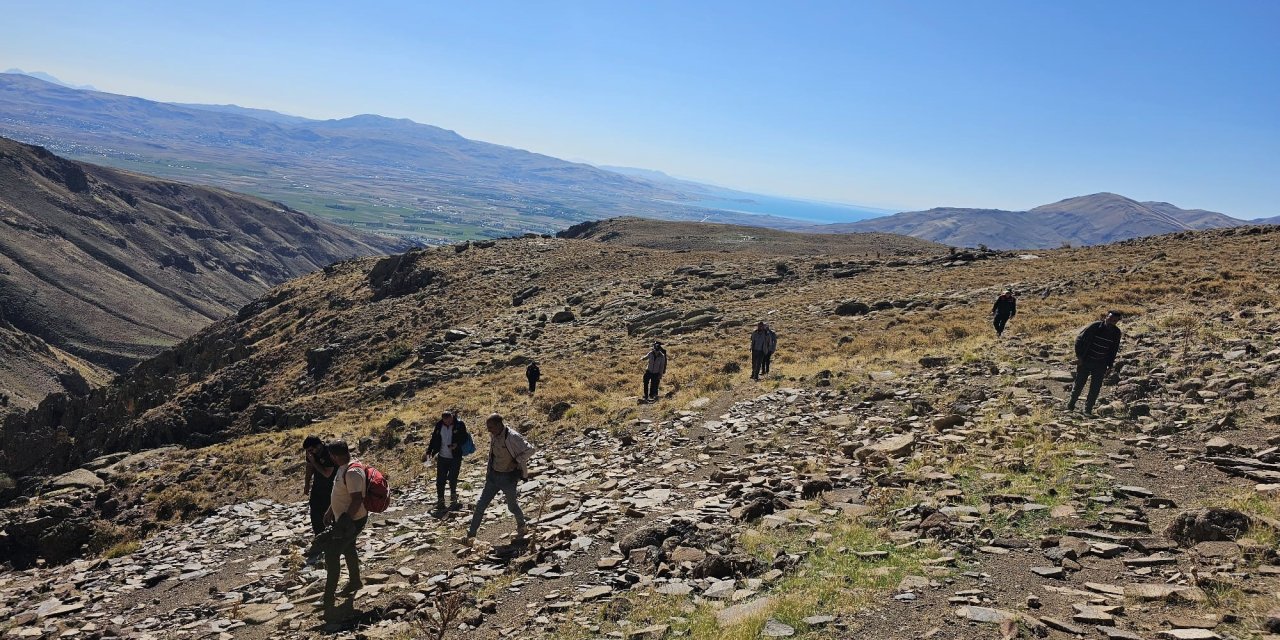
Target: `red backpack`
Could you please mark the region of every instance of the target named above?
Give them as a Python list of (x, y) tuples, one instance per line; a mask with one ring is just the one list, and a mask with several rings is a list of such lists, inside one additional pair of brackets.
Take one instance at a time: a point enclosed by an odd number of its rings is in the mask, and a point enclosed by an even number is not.
[(382, 513), (388, 508), (390, 501), (389, 489), (386, 477), (378, 469), (361, 462), (351, 462), (348, 467), (362, 470), (366, 478), (366, 487), (363, 504), (367, 511), (375, 513)]

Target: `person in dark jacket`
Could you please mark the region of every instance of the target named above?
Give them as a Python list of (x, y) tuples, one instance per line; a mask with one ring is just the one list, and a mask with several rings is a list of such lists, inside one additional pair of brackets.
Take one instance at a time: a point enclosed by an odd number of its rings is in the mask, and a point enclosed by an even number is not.
[(330, 458), (322, 440), (313, 434), (304, 438), (303, 447), (305, 458), (304, 494), (308, 496), (309, 502), (310, 517), (313, 533), (318, 535), (325, 528), (324, 517), (329, 508), (334, 474), (337, 466)]
[(751, 335), (751, 351), (752, 369), (751, 380), (758, 380), (761, 374), (767, 374), (769, 370), (769, 362), (776, 347), (776, 334), (763, 322), (759, 322), (756, 329)]
[(660, 342), (654, 342), (651, 349), (643, 359), (646, 364), (642, 383), (645, 401), (656, 401), (658, 397), (661, 378), (665, 373), (667, 362), (667, 353)]
[[(457, 417), (455, 411), (444, 411), (440, 420), (436, 423), (423, 461), (429, 461), (432, 457), (436, 458), (437, 473), (436, 478), (437, 502), (434, 510), (438, 513), (446, 511), (444, 496), (446, 484), (450, 488), (451, 502), (448, 510), (457, 510), (461, 508), (458, 498), (457, 485), (465, 444), (472, 440), (463, 421)], [(472, 442), (469, 450), (475, 450)]]
[(1089, 324), (1078, 336), (1075, 343), (1075, 351), (1077, 362), (1074, 385), (1067, 409), (1073, 411), (1087, 379), (1089, 382), (1089, 390), (1085, 403), (1084, 414), (1091, 415), (1105, 377), (1112, 369), (1122, 337), (1120, 329), (1116, 326), (1123, 315), (1117, 311), (1109, 311), (1102, 320)]
[(540, 368), (536, 361), (530, 363), (526, 369), (526, 376), (528, 383), (528, 387), (530, 395), (534, 394), (539, 380), (540, 380), (541, 376)]
[(998, 297), (993, 305), (992, 309), (993, 323), (998, 337), (1002, 335), (1007, 322), (1013, 318), (1017, 314), (1016, 302), (1016, 298), (1011, 290), (1006, 289)]

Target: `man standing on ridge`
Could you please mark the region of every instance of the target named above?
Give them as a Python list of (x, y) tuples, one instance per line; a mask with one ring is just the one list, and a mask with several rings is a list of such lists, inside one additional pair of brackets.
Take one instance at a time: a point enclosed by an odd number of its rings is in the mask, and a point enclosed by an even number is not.
[(667, 362), (667, 353), (660, 342), (654, 342), (651, 349), (643, 358), (646, 364), (642, 382), (645, 402), (657, 401), (658, 397), (661, 378), (665, 373)]
[(503, 492), (507, 506), (517, 522), (517, 537), (522, 538), (527, 535), (527, 523), (518, 502), (518, 483), (528, 476), (528, 464), (535, 450), (520, 433), (506, 426), (503, 417), (495, 412), (486, 421), (486, 428), (490, 436), (490, 444), (485, 483), (473, 514), (467, 534), (462, 542), (468, 546), (472, 544), (483, 520), (485, 511), (499, 491)]
[(1017, 314), (1016, 302), (1016, 298), (1010, 289), (1005, 289), (998, 297), (992, 307), (993, 323), (998, 337), (1002, 336), (1004, 330), (1007, 322), (1013, 318)]
[(1116, 324), (1120, 321), (1122, 314), (1115, 310), (1107, 312), (1102, 320), (1094, 322), (1081, 331), (1075, 342), (1075, 351), (1077, 362), (1074, 385), (1067, 408), (1073, 411), (1087, 379), (1089, 381), (1089, 391), (1086, 399), (1084, 413), (1090, 416), (1106, 376), (1113, 367), (1122, 335)]
[(324, 551), (327, 575), (323, 596), (323, 603), (327, 620), (335, 617), (335, 596), (340, 573), (339, 555), (345, 557), (348, 573), (348, 582), (342, 591), (342, 595), (353, 595), (362, 588), (356, 540), (368, 520), (368, 512), (363, 505), (366, 486), (366, 475), (362, 468), (353, 468), (348, 445), (344, 440), (332, 440), (326, 447), (329, 456), (338, 467), (334, 477), (330, 508), (325, 517), (325, 523), (333, 525), (333, 540)]
[(535, 393), (538, 382), (541, 377), (540, 367), (536, 361), (532, 361), (526, 369), (526, 376), (528, 384), (529, 394), (532, 395)]
[(305, 457), (304, 478), (304, 494), (308, 496), (311, 526), (314, 534), (319, 534), (325, 527), (324, 519), (330, 505), (334, 473), (337, 466), (329, 457), (323, 442), (318, 436), (310, 435), (304, 439), (303, 448)]
[(455, 411), (444, 411), (440, 420), (436, 423), (423, 461), (428, 461), (434, 456), (436, 460), (437, 471), (436, 478), (437, 502), (434, 511), (441, 514), (446, 510), (444, 498), (446, 483), (450, 489), (451, 501), (449, 510), (460, 510), (457, 489), (457, 485), (462, 459), (469, 451), (474, 451), (474, 445), (463, 421), (456, 417)]
[(759, 322), (756, 329), (751, 333), (751, 352), (752, 368), (751, 379), (758, 381), (761, 374), (767, 374), (769, 369), (769, 362), (773, 352), (776, 348), (776, 334), (763, 322)]

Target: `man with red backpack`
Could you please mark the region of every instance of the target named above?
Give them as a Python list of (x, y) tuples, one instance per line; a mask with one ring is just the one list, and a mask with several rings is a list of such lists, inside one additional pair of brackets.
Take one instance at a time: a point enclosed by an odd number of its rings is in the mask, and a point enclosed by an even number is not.
[(347, 442), (339, 439), (331, 441), (325, 446), (329, 457), (338, 466), (333, 476), (333, 485), (329, 510), (325, 516), (325, 524), (333, 524), (332, 541), (326, 546), (324, 554), (327, 573), (323, 602), (326, 618), (331, 619), (336, 615), (335, 606), (336, 589), (340, 573), (339, 556), (345, 556), (349, 580), (342, 592), (343, 595), (353, 595), (362, 588), (356, 540), (368, 520), (369, 512), (365, 505), (367, 486), (372, 470), (361, 463), (352, 460)]

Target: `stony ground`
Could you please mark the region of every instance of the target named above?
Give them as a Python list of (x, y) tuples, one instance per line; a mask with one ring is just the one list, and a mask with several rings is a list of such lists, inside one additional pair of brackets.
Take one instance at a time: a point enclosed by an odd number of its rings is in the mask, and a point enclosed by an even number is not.
[[(353, 623), (325, 626), (313, 608), (322, 573), (299, 565), (307, 528), (304, 506), (263, 500), (221, 508), (216, 515), (155, 535), (132, 555), (4, 575), (5, 609), (14, 636), (257, 637), (355, 631), (369, 638), (423, 633), (414, 620), (445, 592), (468, 591), (473, 599), (452, 623), (480, 637), (703, 635), (704, 616), (739, 635), (909, 638), (1040, 637), (1175, 638), (1257, 637), (1280, 588), (1272, 519), (1241, 524), (1232, 535), (1231, 512), (1202, 515), (1206, 522), (1168, 530), (1175, 519), (1229, 496), (1235, 506), (1280, 488), (1268, 429), (1232, 426), (1226, 401), (1239, 377), (1276, 377), (1280, 351), (1260, 352), (1256, 340), (1242, 339), (1227, 352), (1188, 350), (1173, 362), (1214, 372), (1143, 397), (1145, 410), (1117, 399), (1092, 420), (1058, 411), (1069, 374), (1034, 356), (1040, 347), (1014, 337), (999, 345), (992, 360), (959, 363), (931, 360), (911, 370), (874, 372), (862, 392), (741, 386), (668, 415), (659, 408), (618, 434), (599, 430), (562, 443), (544, 443), (538, 478), (524, 486), (528, 511), (539, 516), (534, 540), (509, 546), (510, 517), (494, 507), (482, 537), (494, 544), (472, 553), (450, 542), (463, 524), (426, 514), (434, 490), (421, 478), (397, 493), (397, 508), (375, 518), (363, 541), (367, 586), (352, 602)], [(1132, 329), (1145, 338), (1125, 355), (1136, 366), (1160, 352), (1152, 329)], [(853, 574), (824, 576), (846, 587), (810, 583), (810, 574), (845, 561), (860, 565)], [(848, 546), (851, 525), (867, 529), (864, 549)], [(949, 390), (959, 395), (949, 406), (929, 406)], [(1124, 384), (1141, 387), (1147, 376), (1133, 376)]]
[[(538, 519), (532, 539), (513, 544), (511, 516), (494, 504), (475, 551), (450, 542), (465, 526), (463, 513), (442, 522), (425, 511), (435, 498), (429, 471), (410, 465), (392, 474), (397, 505), (374, 520), (361, 539), (367, 586), (347, 605), (348, 621), (326, 626), (314, 608), (323, 575), (302, 565), (306, 509), (289, 486), (258, 491), (273, 497), (222, 506), (99, 557), (0, 573), (0, 629), (12, 637), (441, 637), (433, 627), (445, 617), (444, 637), (665, 638), (1264, 638), (1280, 631), (1280, 521), (1279, 398), (1271, 391), (1280, 380), (1279, 318), (1272, 285), (1258, 279), (1273, 263), (1223, 274), (1226, 254), (1145, 274), (1177, 245), (1140, 245), (1121, 261), (1097, 252), (1073, 278), (1049, 265), (1016, 272), (1031, 290), (1044, 292), (1039, 308), (1029, 294), (1005, 338), (962, 332), (934, 305), (889, 306), (826, 325), (830, 307), (813, 305), (780, 328), (823, 334), (832, 352), (856, 348), (875, 356), (822, 357), (821, 349), (777, 360), (774, 373), (757, 385), (739, 370), (714, 384), (680, 386), (655, 405), (610, 405), (612, 420), (569, 413), (570, 428), (536, 430), (538, 477), (523, 486), (526, 512)], [(92, 503), (115, 478), (200, 478), (204, 467), (235, 464), (234, 454), (264, 449), (290, 456), (298, 433), (256, 436), (257, 444), (110, 456), (32, 504)], [(1118, 366), (1094, 419), (1063, 411), (1072, 336), (1099, 302), (1134, 307)], [(412, 419), (441, 402), (424, 391), (422, 398), (371, 412), (367, 458), (377, 461), (420, 457), (424, 424)], [(988, 290), (960, 287), (1030, 263), (1014, 259), (957, 272), (916, 265), (898, 273), (904, 279), (938, 280), (930, 296), (949, 295), (957, 318), (982, 327)], [(276, 467), (256, 457), (263, 470), (226, 496), (246, 496)], [(473, 460), (465, 472), (464, 500), (475, 499), (479, 470)], [(931, 326), (952, 337), (926, 343), (901, 341)], [(539, 402), (522, 396), (503, 410), (535, 412)], [(829, 281), (813, 281), (811, 297), (829, 300)], [(719, 368), (723, 355), (712, 351), (698, 367)], [(681, 349), (690, 354), (705, 337), (692, 332)], [(1197, 293), (1214, 285), (1218, 298)]]

